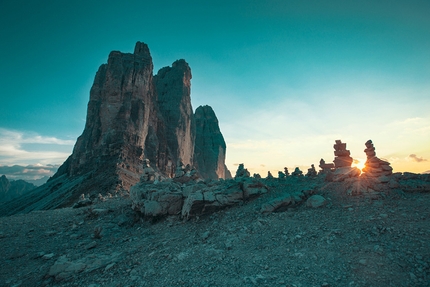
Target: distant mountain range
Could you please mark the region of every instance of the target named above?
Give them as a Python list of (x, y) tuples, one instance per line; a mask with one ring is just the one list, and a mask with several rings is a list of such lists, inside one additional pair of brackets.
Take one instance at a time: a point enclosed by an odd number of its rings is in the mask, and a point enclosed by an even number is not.
[(26, 180), (24, 181), (30, 183), (34, 184), (37, 187), (42, 185), (45, 184), (50, 177), (49, 176), (45, 176), (39, 179), (31, 180)]
[(0, 202), (5, 202), (14, 199), (23, 195), (36, 188), (37, 187), (35, 184), (22, 180), (8, 180), (6, 176), (2, 175), (0, 178)]

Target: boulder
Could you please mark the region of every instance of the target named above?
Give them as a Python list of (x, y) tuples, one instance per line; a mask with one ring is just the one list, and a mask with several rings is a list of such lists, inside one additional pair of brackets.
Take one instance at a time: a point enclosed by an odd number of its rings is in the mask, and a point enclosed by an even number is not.
[(235, 205), (243, 201), (243, 192), (240, 188), (240, 184), (234, 181), (228, 181), (230, 182), (220, 184), (212, 187), (202, 189), (189, 194), (187, 198), (185, 199), (181, 213), (184, 218), (189, 218), (196, 215), (210, 213), (223, 208), (230, 206)]
[(307, 199), (306, 204), (307, 207), (317, 208), (323, 206), (325, 206), (327, 203), (327, 201), (323, 196), (319, 195), (313, 195)]
[(132, 209), (139, 212), (146, 217), (157, 217), (167, 215), (179, 214), (181, 211), (184, 199), (180, 186), (172, 182), (162, 182), (155, 184), (142, 182), (142, 183), (137, 184), (130, 189), (130, 197), (132, 201)]
[(359, 176), (361, 172), (360, 171), (357, 167), (339, 167), (341, 168), (336, 168), (334, 171), (328, 172), (326, 179), (327, 181), (338, 182), (344, 181), (349, 178), (354, 178)]

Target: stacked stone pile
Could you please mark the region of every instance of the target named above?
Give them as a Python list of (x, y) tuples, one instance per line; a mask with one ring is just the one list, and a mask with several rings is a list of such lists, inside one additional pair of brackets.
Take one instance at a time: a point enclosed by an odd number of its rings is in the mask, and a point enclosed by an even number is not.
[(389, 162), (382, 160), (377, 157), (376, 156), (375, 148), (372, 142), (372, 140), (368, 140), (365, 144), (367, 148), (363, 151), (366, 153), (367, 159), (365, 165), (365, 167), (361, 170), (367, 175), (365, 176), (377, 177), (384, 176), (388, 176), (392, 174), (392, 172), (393, 168), (391, 167)]
[[(360, 174), (360, 170), (355, 167), (351, 167), (353, 159), (350, 155), (350, 151), (346, 149), (346, 143), (342, 143), (341, 140), (336, 140), (334, 146), (335, 151), (334, 152), (335, 157), (334, 161), (334, 170), (332, 169), (328, 174), (326, 178), (327, 181), (331, 181), (338, 182), (346, 180), (346, 179), (358, 177)], [(322, 167), (324, 172), (324, 166), (328, 171), (328, 168), (325, 163), (323, 159), (320, 162), (320, 167)]]
[(311, 168), (309, 168), (307, 173), (306, 176), (309, 177), (313, 177), (317, 176), (317, 172), (313, 163), (311, 166)]
[(346, 143), (342, 143), (341, 140), (336, 140), (335, 143), (334, 147), (335, 151), (334, 152), (335, 158), (334, 160), (335, 168), (344, 167), (350, 167), (353, 161), (352, 157), (350, 157), (350, 151), (346, 149)]
[(332, 171), (334, 168), (335, 167), (333, 163), (326, 163), (324, 159), (321, 159), (320, 162), (319, 167), (321, 168), (320, 173), (326, 173)]
[(303, 176), (303, 172), (298, 168), (300, 167), (296, 167), (294, 171), (294, 172), (291, 173), (292, 176), (299, 177)]

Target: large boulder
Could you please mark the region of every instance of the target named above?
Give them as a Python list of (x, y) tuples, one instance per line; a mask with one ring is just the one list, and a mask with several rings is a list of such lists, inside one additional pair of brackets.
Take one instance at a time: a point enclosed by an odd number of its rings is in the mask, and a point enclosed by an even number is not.
[(130, 197), (132, 201), (132, 208), (147, 217), (158, 217), (166, 215), (173, 215), (181, 213), (184, 197), (180, 185), (173, 182), (160, 182), (156, 184), (147, 182), (142, 182), (133, 186), (130, 190)]
[(239, 183), (234, 181), (226, 181), (216, 185), (209, 187), (190, 193), (184, 202), (184, 205), (182, 209), (182, 215), (185, 219), (196, 215), (210, 213), (215, 211), (226, 207), (235, 205), (244, 201), (243, 192), (241, 188)]

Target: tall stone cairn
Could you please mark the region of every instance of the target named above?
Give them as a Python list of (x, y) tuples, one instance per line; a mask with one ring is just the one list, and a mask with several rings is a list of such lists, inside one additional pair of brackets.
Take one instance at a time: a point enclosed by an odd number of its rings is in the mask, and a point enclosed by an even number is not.
[(372, 142), (372, 140), (368, 140), (365, 144), (366, 148), (364, 151), (366, 153), (367, 159), (365, 165), (365, 166), (362, 170), (365, 174), (367, 176), (375, 177), (384, 176), (388, 176), (392, 174), (392, 172), (393, 168), (391, 167), (389, 162), (382, 160), (377, 157), (376, 156), (375, 148)]
[(351, 167), (352, 161), (353, 163), (353, 159), (354, 158), (350, 157), (350, 151), (346, 149), (346, 143), (342, 143), (341, 140), (335, 140), (334, 149), (335, 149), (334, 153), (335, 157), (334, 161), (335, 168), (347, 167)]

